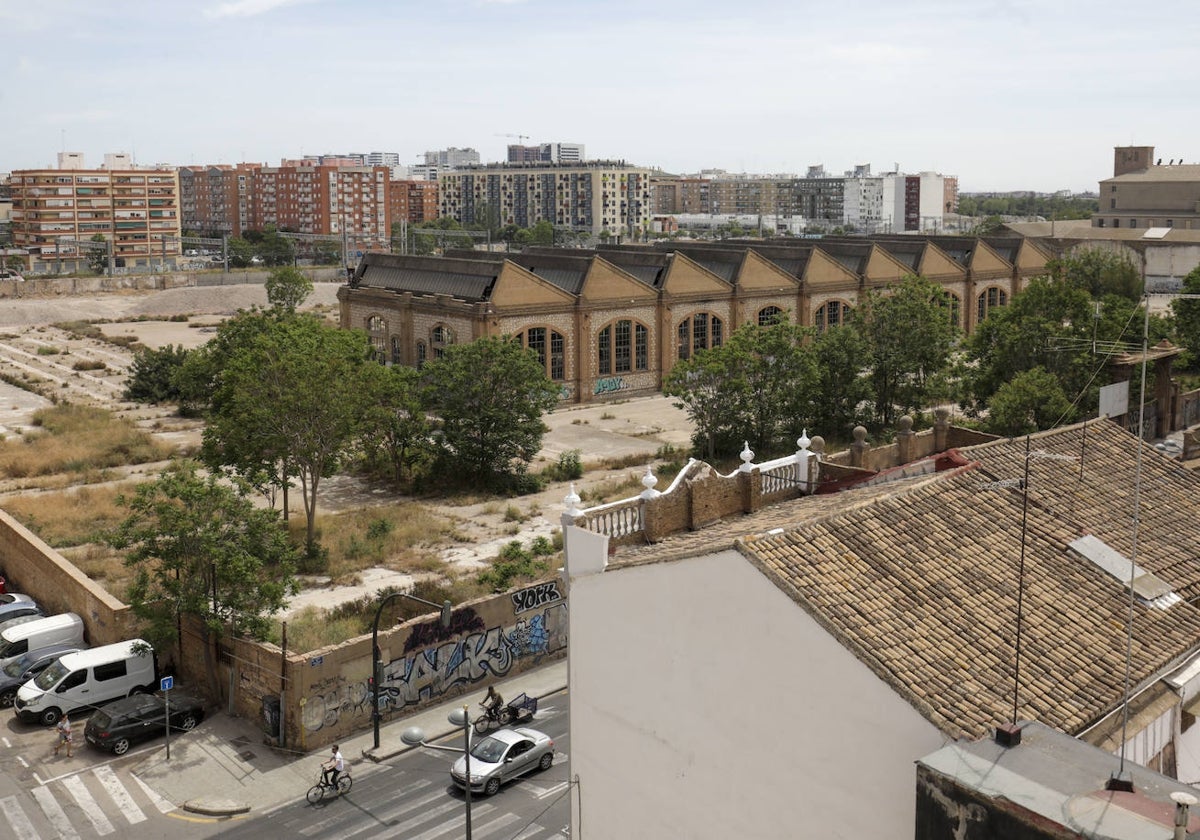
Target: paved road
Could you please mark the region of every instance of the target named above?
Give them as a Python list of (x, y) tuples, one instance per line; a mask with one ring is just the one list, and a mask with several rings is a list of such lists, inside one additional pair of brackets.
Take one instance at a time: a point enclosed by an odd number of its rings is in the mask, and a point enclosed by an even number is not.
[[(410, 840), (461, 840), (464, 834), (465, 806), (464, 795), (449, 783), (449, 768), (456, 756), (448, 752), (420, 749), (405, 753), (384, 765), (358, 764), (353, 768), (354, 784), (351, 793), (311, 807), (304, 799), (304, 791), (297, 791), (297, 801), (262, 816), (225, 824), (220, 833), (221, 840), (261, 840), (266, 837), (336, 837), (340, 840), (382, 837)], [(556, 763), (547, 771), (534, 773), (506, 785), (496, 797), (475, 797), (472, 804), (473, 840), (547, 840), (568, 836), (569, 806), (567, 777), (568, 721), (566, 693), (543, 698), (534, 725), (555, 739)], [(457, 747), (462, 738), (456, 737), (440, 743)]]

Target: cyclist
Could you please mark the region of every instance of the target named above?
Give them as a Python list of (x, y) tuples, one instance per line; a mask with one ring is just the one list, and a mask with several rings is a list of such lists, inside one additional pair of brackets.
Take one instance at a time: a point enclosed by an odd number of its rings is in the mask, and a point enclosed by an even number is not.
[(322, 764), (322, 783), (336, 789), (338, 777), (344, 770), (344, 758), (340, 750), (338, 744), (332, 745), (332, 753), (331, 758)]
[(499, 712), (503, 704), (502, 696), (496, 691), (494, 686), (489, 686), (484, 701), (480, 704), (486, 711), (489, 718), (494, 721), (499, 721)]

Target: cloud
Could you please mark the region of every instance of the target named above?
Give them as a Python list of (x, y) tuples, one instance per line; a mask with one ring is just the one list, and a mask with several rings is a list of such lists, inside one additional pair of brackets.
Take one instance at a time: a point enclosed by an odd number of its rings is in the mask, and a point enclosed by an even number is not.
[(313, 0), (228, 0), (204, 11), (204, 15), (209, 18), (242, 17), (250, 17), (267, 13), (286, 6), (295, 5), (300, 3), (313, 2)]

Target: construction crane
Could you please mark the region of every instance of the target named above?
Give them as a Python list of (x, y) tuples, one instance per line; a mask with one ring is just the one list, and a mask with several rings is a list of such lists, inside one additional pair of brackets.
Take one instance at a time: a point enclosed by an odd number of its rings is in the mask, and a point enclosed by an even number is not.
[(516, 134), (508, 133), (499, 133), (494, 136), (509, 138), (517, 138), (523, 146), (525, 141), (531, 137), (528, 135)]

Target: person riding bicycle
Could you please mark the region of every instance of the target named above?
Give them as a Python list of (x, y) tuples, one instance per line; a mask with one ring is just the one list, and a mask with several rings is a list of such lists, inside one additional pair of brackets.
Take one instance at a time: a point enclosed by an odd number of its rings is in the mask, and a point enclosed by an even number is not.
[(486, 711), (489, 718), (499, 722), (500, 710), (503, 706), (503, 699), (499, 692), (497, 692), (494, 686), (489, 686), (484, 701), (480, 704)]
[(343, 771), (345, 766), (343, 754), (340, 751), (339, 747), (336, 743), (332, 748), (332, 753), (331, 758), (322, 764), (322, 783), (336, 789), (338, 777)]

